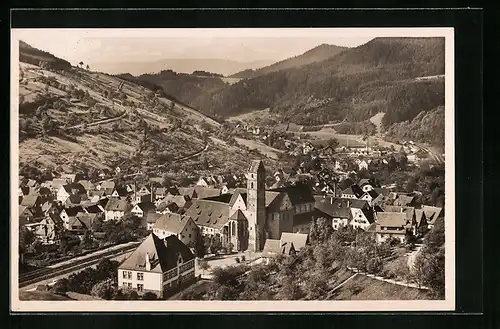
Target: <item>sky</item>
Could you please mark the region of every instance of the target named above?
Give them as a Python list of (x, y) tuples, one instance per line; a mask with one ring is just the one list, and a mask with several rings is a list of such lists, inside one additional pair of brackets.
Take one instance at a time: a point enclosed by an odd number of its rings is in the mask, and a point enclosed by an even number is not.
[(228, 59), (238, 62), (249, 62), (261, 60), (278, 61), (299, 55), (321, 44), (326, 44), (351, 47), (357, 47), (377, 37), (430, 37), (443, 36), (445, 28), (230, 28), (208, 29), (195, 28), (187, 29), (144, 29), (11, 29), (11, 38), (22, 40), (34, 47), (47, 51), (76, 65), (81, 61), (88, 64), (99, 63), (143, 63), (169, 59)]
[(17, 29), (13, 34), (16, 38), (24, 41), (34, 47), (44, 50), (69, 61), (74, 65), (81, 61), (85, 63), (118, 62), (146, 62), (172, 58), (205, 58), (228, 59), (239, 62), (250, 62), (260, 60), (279, 61), (302, 53), (323, 43), (341, 46), (356, 47), (373, 39), (377, 35), (349, 35), (349, 33), (334, 33), (326, 31), (330, 29), (165, 29), (161, 30), (139, 29), (132, 30), (88, 29)]

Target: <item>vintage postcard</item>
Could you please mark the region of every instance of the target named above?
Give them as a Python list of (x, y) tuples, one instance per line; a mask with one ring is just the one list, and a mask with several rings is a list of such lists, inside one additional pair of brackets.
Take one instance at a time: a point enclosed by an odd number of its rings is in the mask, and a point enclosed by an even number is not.
[(11, 41), (11, 311), (16, 312), (160, 312), (251, 311), (280, 312), (375, 311), (449, 311), (455, 308), (454, 113), (454, 32), (452, 28), (341, 28), (260, 29), (11, 29)]

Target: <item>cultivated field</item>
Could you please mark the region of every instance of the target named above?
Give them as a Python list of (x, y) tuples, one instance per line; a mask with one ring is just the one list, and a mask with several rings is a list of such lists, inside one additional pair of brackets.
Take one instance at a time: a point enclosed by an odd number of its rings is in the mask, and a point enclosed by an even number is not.
[(261, 142), (253, 140), (249, 140), (237, 137), (235, 137), (236, 141), (240, 144), (250, 148), (251, 149), (255, 149), (262, 153), (263, 154), (273, 159), (278, 159), (278, 154), (283, 152), (281, 151), (266, 145)]

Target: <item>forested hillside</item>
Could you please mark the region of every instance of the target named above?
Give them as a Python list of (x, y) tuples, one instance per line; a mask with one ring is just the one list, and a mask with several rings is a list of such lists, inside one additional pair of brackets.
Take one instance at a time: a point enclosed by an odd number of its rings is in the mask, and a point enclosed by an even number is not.
[(57, 57), (47, 52), (33, 47), (22, 41), (19, 41), (19, 61), (39, 66), (41, 64), (45, 67), (57, 70), (67, 70), (71, 69), (71, 64), (67, 61)]
[(322, 44), (300, 55), (290, 58), (284, 60), (262, 68), (254, 70), (250, 69), (232, 75), (233, 78), (251, 78), (285, 69), (296, 68), (309, 64), (321, 61), (329, 58), (349, 48), (332, 45)]
[(135, 81), (143, 81), (147, 83), (156, 85), (162, 88), (165, 93), (185, 103), (190, 104), (192, 100), (197, 98), (206, 93), (210, 93), (215, 90), (226, 87), (227, 85), (220, 77), (215, 75), (211, 76), (207, 76), (207, 74), (187, 74), (178, 73), (171, 70), (162, 70), (161, 72), (154, 74), (143, 74), (135, 78)]
[(347, 116), (354, 121), (363, 121), (380, 111), (387, 113), (383, 122), (386, 127), (394, 123), (412, 119), (421, 111), (426, 111), (444, 104), (444, 80), (419, 81), (415, 77), (444, 74), (444, 38), (377, 38), (364, 45), (344, 51), (326, 60), (301, 67), (283, 70), (244, 80), (224, 88), (201, 94), (198, 98), (184, 101), (208, 114), (216, 113), (224, 117), (270, 107), (273, 112), (280, 113), (284, 119), (298, 124), (313, 125), (341, 119)]
[(445, 108), (442, 106), (427, 112), (421, 112), (411, 121), (406, 121), (394, 124), (387, 130), (387, 136), (398, 139), (405, 139), (415, 140), (441, 146), (444, 147), (445, 135), (444, 129), (445, 123)]

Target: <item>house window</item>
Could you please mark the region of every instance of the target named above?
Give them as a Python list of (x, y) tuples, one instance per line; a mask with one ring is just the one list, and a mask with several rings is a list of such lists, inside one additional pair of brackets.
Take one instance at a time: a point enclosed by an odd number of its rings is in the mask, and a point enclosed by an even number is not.
[(138, 271), (137, 276), (137, 280), (142, 280), (140, 281), (144, 280), (144, 273), (139, 273)]
[(188, 237), (191, 238), (191, 234), (189, 234)]
[(139, 292), (143, 291), (144, 285), (142, 284), (137, 284), (137, 289)]
[(123, 271), (123, 279), (127, 279), (128, 278), (127, 273), (126, 271)]
[(132, 279), (132, 272), (130, 271), (127, 272), (128, 278), (128, 279)]
[(128, 282), (130, 283), (127, 283), (127, 287), (129, 288), (132, 288), (132, 283)]

